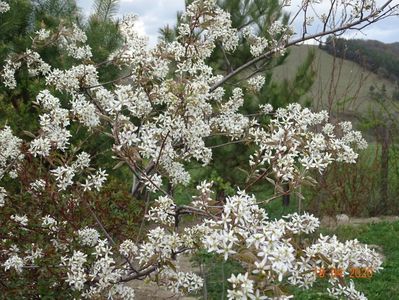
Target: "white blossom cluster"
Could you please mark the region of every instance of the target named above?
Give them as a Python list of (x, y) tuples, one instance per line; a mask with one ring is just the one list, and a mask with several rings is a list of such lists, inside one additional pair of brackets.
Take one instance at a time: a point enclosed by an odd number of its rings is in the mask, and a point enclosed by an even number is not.
[(367, 297), (364, 296), (364, 294), (356, 290), (353, 282), (352, 279), (349, 283), (349, 285), (345, 285), (337, 284), (337, 286), (328, 289), (329, 294), (334, 297), (338, 299), (341, 298), (351, 299), (362, 300), (367, 300)]
[(9, 11), (10, 8), (9, 4), (3, 1), (0, 1), (0, 13), (4, 13), (8, 11)]
[[(228, 291), (228, 296), (227, 294), (228, 299), (250, 299), (255, 295), (254, 290), (254, 281), (248, 278), (248, 273), (243, 274), (238, 274), (237, 276), (233, 274), (231, 276), (228, 280), (231, 284), (232, 285), (232, 289)], [(256, 292), (259, 296), (259, 290), (256, 290)]]
[(273, 50), (281, 55), (285, 53), (285, 44), (293, 33), (293, 29), (287, 25), (283, 25), (280, 21), (276, 21), (271, 24), (271, 25), (268, 32), (271, 37), (270, 44)]
[(166, 196), (160, 196), (159, 198), (155, 200), (155, 204), (156, 206), (151, 208), (148, 213), (147, 218), (149, 220), (151, 220), (155, 222), (167, 225), (171, 225), (174, 224), (175, 220), (175, 205), (174, 200)]
[(143, 178), (144, 183), (147, 189), (152, 192), (157, 192), (162, 185), (162, 176), (159, 174), (154, 174), (149, 177), (147, 177), (147, 176)]
[[(306, 108), (302, 108), (299, 104), (291, 104), (286, 108), (279, 108), (267, 129), (259, 128), (250, 129), (255, 143), (260, 147), (252, 157), (250, 157), (250, 165), (256, 168), (260, 166), (268, 165), (272, 166), (273, 171), (277, 179), (285, 182), (294, 181), (297, 177), (301, 176), (301, 170), (297, 163), (297, 161), (304, 170), (315, 169), (321, 172), (334, 161), (350, 163), (355, 163), (358, 156), (354, 149), (364, 149), (368, 145), (359, 132), (349, 129), (341, 130), (342, 135), (338, 136), (339, 132), (334, 125), (328, 122), (328, 115), (325, 110), (315, 114)], [(321, 131), (316, 130), (319, 126), (323, 127)]]
[[(66, 190), (70, 186), (74, 185), (74, 177), (79, 174), (83, 173), (89, 169), (90, 157), (85, 151), (76, 156), (76, 161), (69, 165), (60, 166), (50, 171), (54, 177), (57, 183), (57, 186), (60, 191)], [(78, 183), (83, 189), (83, 191), (90, 191), (93, 189), (99, 191), (105, 182), (108, 175), (105, 170), (104, 170), (100, 169), (96, 170), (94, 174), (88, 174), (85, 180), (85, 183)]]
[(114, 285), (110, 290), (108, 294), (108, 299), (114, 299), (113, 297), (117, 296), (116, 297), (116, 299), (120, 299), (133, 300), (135, 299), (135, 294), (134, 289), (125, 285), (121, 284), (116, 284), (118, 285)]
[[(321, 236), (315, 243), (299, 252), (291, 242), (290, 235), (302, 233), (308, 234), (314, 232), (319, 226), (318, 219), (306, 213), (302, 215), (295, 214), (289, 215), (279, 220), (269, 221), (266, 212), (256, 204), (255, 198), (239, 191), (236, 196), (227, 198), (227, 202), (223, 209), (223, 213), (218, 221), (211, 220), (207, 222), (210, 227), (210, 233), (204, 236), (204, 245), (208, 251), (223, 255), (225, 260), (230, 258), (244, 261), (248, 272), (244, 274), (233, 275), (229, 280), (232, 284), (232, 289), (228, 291), (230, 299), (255, 299), (256, 296), (263, 295), (262, 287), (265, 283), (274, 284), (288, 278), (291, 284), (308, 288), (313, 285), (317, 278), (314, 270), (318, 268), (329, 269), (333, 268), (342, 269), (347, 276), (351, 267), (366, 267), (376, 272), (380, 271), (382, 262), (380, 255), (373, 250), (355, 240), (339, 242), (336, 237)], [(337, 280), (330, 280), (332, 287), (328, 290), (332, 296), (337, 296), (338, 290), (354, 289), (352, 294), (359, 293), (351, 286), (347, 287), (339, 286)], [(364, 299), (359, 296), (352, 299)], [(343, 291), (339, 296), (346, 295)]]
[(21, 273), (23, 269), (24, 265), (23, 259), (16, 254), (12, 254), (3, 264), (5, 271), (9, 270), (12, 268), (14, 268), (16, 272)]
[(125, 240), (120, 246), (119, 251), (123, 256), (130, 258), (128, 257), (133, 257), (137, 255), (138, 251), (138, 248), (136, 244), (132, 241), (128, 239), (129, 240)]
[(27, 215), (12, 215), (11, 214), (10, 219), (17, 223), (21, 226), (26, 227), (28, 224), (28, 219)]
[(5, 66), (3, 68), (1, 75), (3, 82), (4, 85), (10, 89), (15, 89), (16, 85), (17, 85), (15, 77), (15, 72), (20, 68), (21, 64), (20, 62), (14, 62), (10, 59), (7, 59), (6, 62)]
[(11, 128), (9, 126), (5, 126), (0, 132), (0, 179), (4, 177), (4, 175), (8, 174), (12, 171), (15, 171), (17, 167), (20, 160), (23, 159), (23, 155), (21, 152), (20, 148), (22, 144), (22, 140), (19, 138), (13, 135)]
[(99, 117), (96, 111), (94, 104), (87, 101), (85, 97), (83, 95), (79, 94), (75, 96), (74, 96), (71, 102), (72, 106), (71, 112), (75, 115), (77, 116), (81, 123), (90, 128), (98, 126), (100, 122), (99, 121)]
[[(75, 250), (72, 255), (63, 257), (62, 259), (62, 263), (68, 270), (66, 282), (69, 284), (72, 289), (82, 292), (82, 297), (88, 299), (98, 298), (105, 293), (107, 294), (109, 299), (115, 299), (112, 297), (125, 297), (122, 299), (134, 299), (134, 289), (119, 283), (122, 275), (122, 270), (116, 268), (116, 265), (111, 248), (106, 240), (98, 239), (93, 251), (90, 256), (95, 260), (89, 263), (92, 259), (88, 255), (83, 252)], [(87, 238), (87, 230), (83, 235)], [(90, 239), (91, 247), (93, 244), (91, 238)], [(92, 233), (90, 233), (91, 237), (93, 237)]]
[(31, 264), (35, 264), (37, 260), (43, 257), (43, 250), (39, 247), (38, 247), (34, 244), (33, 243), (29, 249), (25, 251), (26, 256), (24, 258), (25, 264), (29, 263)]
[[(12, 178), (16, 178), (18, 175), (18, 164), (24, 157), (21, 151), (22, 140), (18, 137), (14, 136), (9, 126), (5, 126), (0, 132), (0, 181), (6, 174)], [(0, 207), (3, 207), (5, 204), (5, 200), (7, 197), (7, 192), (5, 188), (0, 186)]]
[(235, 88), (231, 97), (222, 106), (220, 110), (220, 115), (216, 118), (213, 119), (214, 125), (217, 128), (222, 132), (224, 132), (233, 139), (238, 139), (242, 137), (251, 124), (249, 118), (243, 115), (238, 111), (240, 107), (244, 104), (243, 93), (242, 88)]
[(10, 89), (15, 89), (16, 85), (15, 73), (18, 69), (22, 67), (22, 62), (25, 62), (30, 76), (34, 77), (40, 75), (40, 74), (44, 75), (48, 75), (51, 69), (50, 65), (43, 61), (38, 53), (29, 49), (24, 53), (23, 53), (18, 56), (8, 58), (2, 72), (1, 76), (4, 82), (4, 85)]
[(72, 95), (76, 95), (81, 85), (86, 86), (95, 86), (99, 84), (98, 80), (98, 76), (96, 68), (92, 65), (76, 65), (67, 70), (61, 70), (53, 68), (50, 73), (46, 75), (46, 84), (54, 86), (58, 91), (66, 91)]
[(74, 58), (80, 60), (87, 59), (91, 59), (92, 55), (90, 46), (85, 45), (87, 39), (86, 35), (83, 30), (79, 28), (75, 23), (72, 28), (64, 28), (60, 31), (59, 36), (59, 47), (66, 50), (69, 55)]
[(255, 33), (253, 28), (249, 26), (245, 27), (242, 31), (242, 35), (249, 45), (250, 47), (250, 52), (253, 57), (258, 57), (267, 52), (265, 51), (272, 51), (281, 55), (285, 53), (285, 45), (289, 38), (292, 36), (293, 32), (292, 28), (282, 24), (278, 21), (274, 21), (270, 26), (267, 35), (269, 36), (260, 36), (256, 33)]
[(30, 76), (36, 76), (40, 74), (41, 74), (45, 75), (49, 73), (51, 69), (50, 65), (43, 61), (38, 53), (28, 49), (24, 54), (26, 63), (29, 73)]
[(84, 184), (81, 185), (84, 187), (84, 191), (95, 189), (96, 191), (100, 191), (106, 180), (108, 175), (105, 170), (100, 169), (98, 170), (97, 170), (95, 174), (92, 174), (88, 175), (88, 180), (87, 178)]
[(82, 290), (87, 279), (86, 276), (84, 265), (87, 261), (87, 255), (80, 251), (74, 251), (72, 256), (70, 258), (66, 257), (64, 258), (62, 263), (68, 268), (68, 272), (66, 282), (70, 285), (72, 289), (77, 290)]
[(51, 33), (50, 31), (43, 28), (35, 32), (36, 36), (36, 37), (39, 41), (43, 41), (49, 38)]
[(30, 188), (34, 191), (38, 192), (39, 193), (45, 189), (46, 183), (43, 179), (40, 179), (36, 180), (30, 184)]
[(43, 257), (43, 252), (41, 248), (34, 244), (31, 244), (25, 252), (26, 255), (23, 257), (20, 250), (16, 245), (12, 245), (9, 250), (4, 250), (0, 251), (8, 256), (8, 258), (2, 265), (5, 271), (10, 271), (8, 270), (14, 269), (18, 273), (22, 273), (25, 266), (35, 264), (37, 260)]
[(213, 182), (202, 181), (196, 188), (199, 193), (199, 195), (195, 195), (192, 200), (191, 203), (192, 206), (200, 209), (204, 209), (208, 207), (210, 205), (210, 201), (212, 201), (213, 200), (211, 196), (213, 192), (212, 192), (211, 188), (213, 184)]
[(46, 215), (46, 216), (42, 218), (42, 221), (41, 226), (45, 228), (49, 229), (49, 234), (51, 234), (55, 233), (59, 230), (58, 221), (49, 215)]
[(97, 230), (96, 230), (92, 228), (86, 227), (84, 228), (77, 231), (79, 232), (77, 232), (80, 243), (84, 246), (94, 247), (98, 242), (100, 236)]
[(297, 213), (291, 214), (283, 217), (288, 220), (286, 224), (286, 229), (290, 231), (294, 234), (305, 233), (305, 234), (309, 234), (315, 231), (315, 229), (319, 227), (320, 223), (318, 219), (312, 215), (308, 214), (306, 212), (301, 215)]
[(40, 116), (41, 134), (30, 142), (30, 152), (35, 156), (43, 156), (45, 157), (49, 155), (52, 149), (57, 149), (64, 151), (67, 149), (71, 135), (67, 127), (70, 123), (68, 110), (61, 108), (60, 100), (52, 95), (48, 90), (43, 90), (37, 95), (36, 100), (38, 104), (42, 107), (45, 112)]
[(7, 196), (7, 194), (6, 190), (2, 187), (0, 187), (0, 207), (3, 207), (5, 204), (5, 200)]
[(373, 249), (368, 248), (368, 246), (362, 244), (356, 240), (351, 240), (344, 242), (339, 242), (336, 236), (332, 236), (332, 237), (320, 235), (319, 239), (315, 243), (304, 250), (307, 257), (314, 257), (321, 254), (330, 261), (327, 262), (322, 262), (322, 264), (326, 269), (331, 267), (344, 270), (349, 274), (349, 267), (362, 268), (370, 268), (377, 271), (381, 269), (380, 265), (382, 264), (381, 256)]
[(134, 68), (141, 62), (146, 59), (147, 38), (143, 37), (139, 35), (136, 29), (136, 25), (137, 17), (134, 15), (128, 15), (123, 18), (120, 25), (120, 32), (124, 38), (125, 42), (124, 46), (116, 51), (110, 56), (109, 60), (114, 60), (120, 64), (132, 67), (134, 73)]
[(253, 89), (255, 92), (259, 92), (261, 90), (265, 83), (265, 77), (262, 75), (257, 75), (255, 76), (254, 76), (249, 79), (248, 80), (248, 84), (252, 90)]
[[(231, 25), (230, 15), (226, 12), (216, 6), (216, 0), (210, 0), (200, 1), (196, 0), (189, 6), (187, 8), (181, 19), (185, 21), (190, 20), (202, 15), (200, 22), (203, 23), (207, 23), (207, 27), (203, 37), (205, 46), (209, 47), (208, 51), (212, 49), (213, 45), (217, 40), (221, 41), (224, 48), (228, 51), (234, 51), (238, 43), (238, 36), (236, 30)], [(188, 23), (184, 22), (178, 27), (179, 34), (181, 38), (192, 35), (194, 29), (192, 25)], [(202, 27), (200, 23), (198, 27)]]
[(245, 39), (246, 39), (250, 46), (250, 52), (252, 56), (257, 57), (264, 53), (267, 48), (269, 47), (269, 43), (267, 39), (264, 37), (257, 36), (250, 27), (246, 27), (243, 31), (243, 35)]
[(199, 276), (194, 273), (189, 273), (176, 271), (168, 269), (161, 273), (161, 278), (167, 281), (167, 285), (166, 283), (167, 288), (177, 294), (187, 294), (194, 291), (198, 291), (203, 285), (203, 279)]

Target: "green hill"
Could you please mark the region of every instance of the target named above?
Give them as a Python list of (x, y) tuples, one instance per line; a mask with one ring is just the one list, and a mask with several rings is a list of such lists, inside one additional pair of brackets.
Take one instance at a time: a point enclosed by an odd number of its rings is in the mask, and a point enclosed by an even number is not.
[[(386, 91), (386, 95), (391, 96), (395, 91), (396, 84), (395, 82), (373, 72), (355, 62), (333, 56), (316, 46), (306, 45), (296, 47), (290, 49), (292, 50), (285, 63), (277, 68), (273, 74), (273, 79), (277, 80), (292, 79), (295, 75), (295, 71), (300, 64), (304, 61), (309, 51), (315, 51), (315, 59), (313, 63), (313, 67), (316, 72), (316, 76), (315, 81), (310, 91), (305, 95), (304, 99), (299, 99), (300, 103), (310, 99), (313, 109), (327, 109), (333, 113), (356, 114), (362, 114), (378, 106), (376, 100), (371, 96), (370, 89), (384, 87)], [(396, 104), (392, 101), (385, 101), (385, 106), (389, 109), (395, 108)]]

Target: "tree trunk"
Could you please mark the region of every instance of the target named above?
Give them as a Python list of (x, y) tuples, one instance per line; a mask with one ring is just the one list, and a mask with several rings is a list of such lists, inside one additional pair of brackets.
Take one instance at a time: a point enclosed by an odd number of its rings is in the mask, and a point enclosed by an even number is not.
[(386, 126), (382, 126), (380, 132), (381, 154), (380, 177), (380, 196), (381, 198), (380, 205), (382, 213), (387, 211), (388, 190), (389, 162), (389, 130)]
[(289, 185), (290, 184), (286, 183), (283, 185), (284, 193), (282, 197), (282, 202), (283, 206), (288, 207), (290, 202)]

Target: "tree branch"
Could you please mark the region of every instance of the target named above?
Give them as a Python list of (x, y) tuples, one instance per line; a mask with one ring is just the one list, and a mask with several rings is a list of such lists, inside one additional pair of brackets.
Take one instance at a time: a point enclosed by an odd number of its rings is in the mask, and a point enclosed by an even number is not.
[[(327, 31), (323, 31), (304, 37), (299, 38), (287, 43), (283, 47), (284, 49), (289, 47), (303, 42), (309, 40), (343, 31), (350, 29), (358, 29), (354, 27), (368, 21), (367, 26), (377, 21), (372, 19), (378, 16), (393, 0), (389, 0), (376, 11), (363, 18), (359, 18), (358, 20), (348, 24), (337, 27)], [(222, 79), (218, 82), (211, 86), (210, 91), (211, 92), (222, 85), (227, 81), (243, 71), (244, 70), (258, 62), (264, 59), (266, 59), (280, 50), (281, 49), (271, 49), (265, 53), (249, 61), (236, 69), (232, 72), (227, 75)], [(388, 11), (392, 11), (394, 8), (399, 7), (399, 5), (395, 5), (394, 7), (390, 7)]]

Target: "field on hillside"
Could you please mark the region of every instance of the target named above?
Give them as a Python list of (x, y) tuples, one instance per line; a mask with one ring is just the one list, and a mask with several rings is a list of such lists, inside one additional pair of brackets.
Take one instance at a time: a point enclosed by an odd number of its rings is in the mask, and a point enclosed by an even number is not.
[[(358, 64), (351, 61), (335, 57), (320, 49), (317, 46), (304, 45), (291, 48), (290, 53), (285, 63), (273, 70), (273, 78), (278, 81), (286, 79), (292, 79), (300, 63), (304, 61), (309, 51), (315, 51), (315, 58), (313, 66), (316, 72), (315, 82), (308, 93), (305, 97), (311, 99), (312, 107), (318, 110), (323, 109), (332, 108), (332, 112), (343, 113), (350, 115), (359, 113), (364, 114), (376, 106), (376, 101), (372, 100), (370, 96), (370, 86), (379, 87), (385, 86), (387, 94), (390, 95), (394, 90), (394, 83), (365, 69)], [(387, 103), (387, 109), (393, 107), (392, 103)]]

